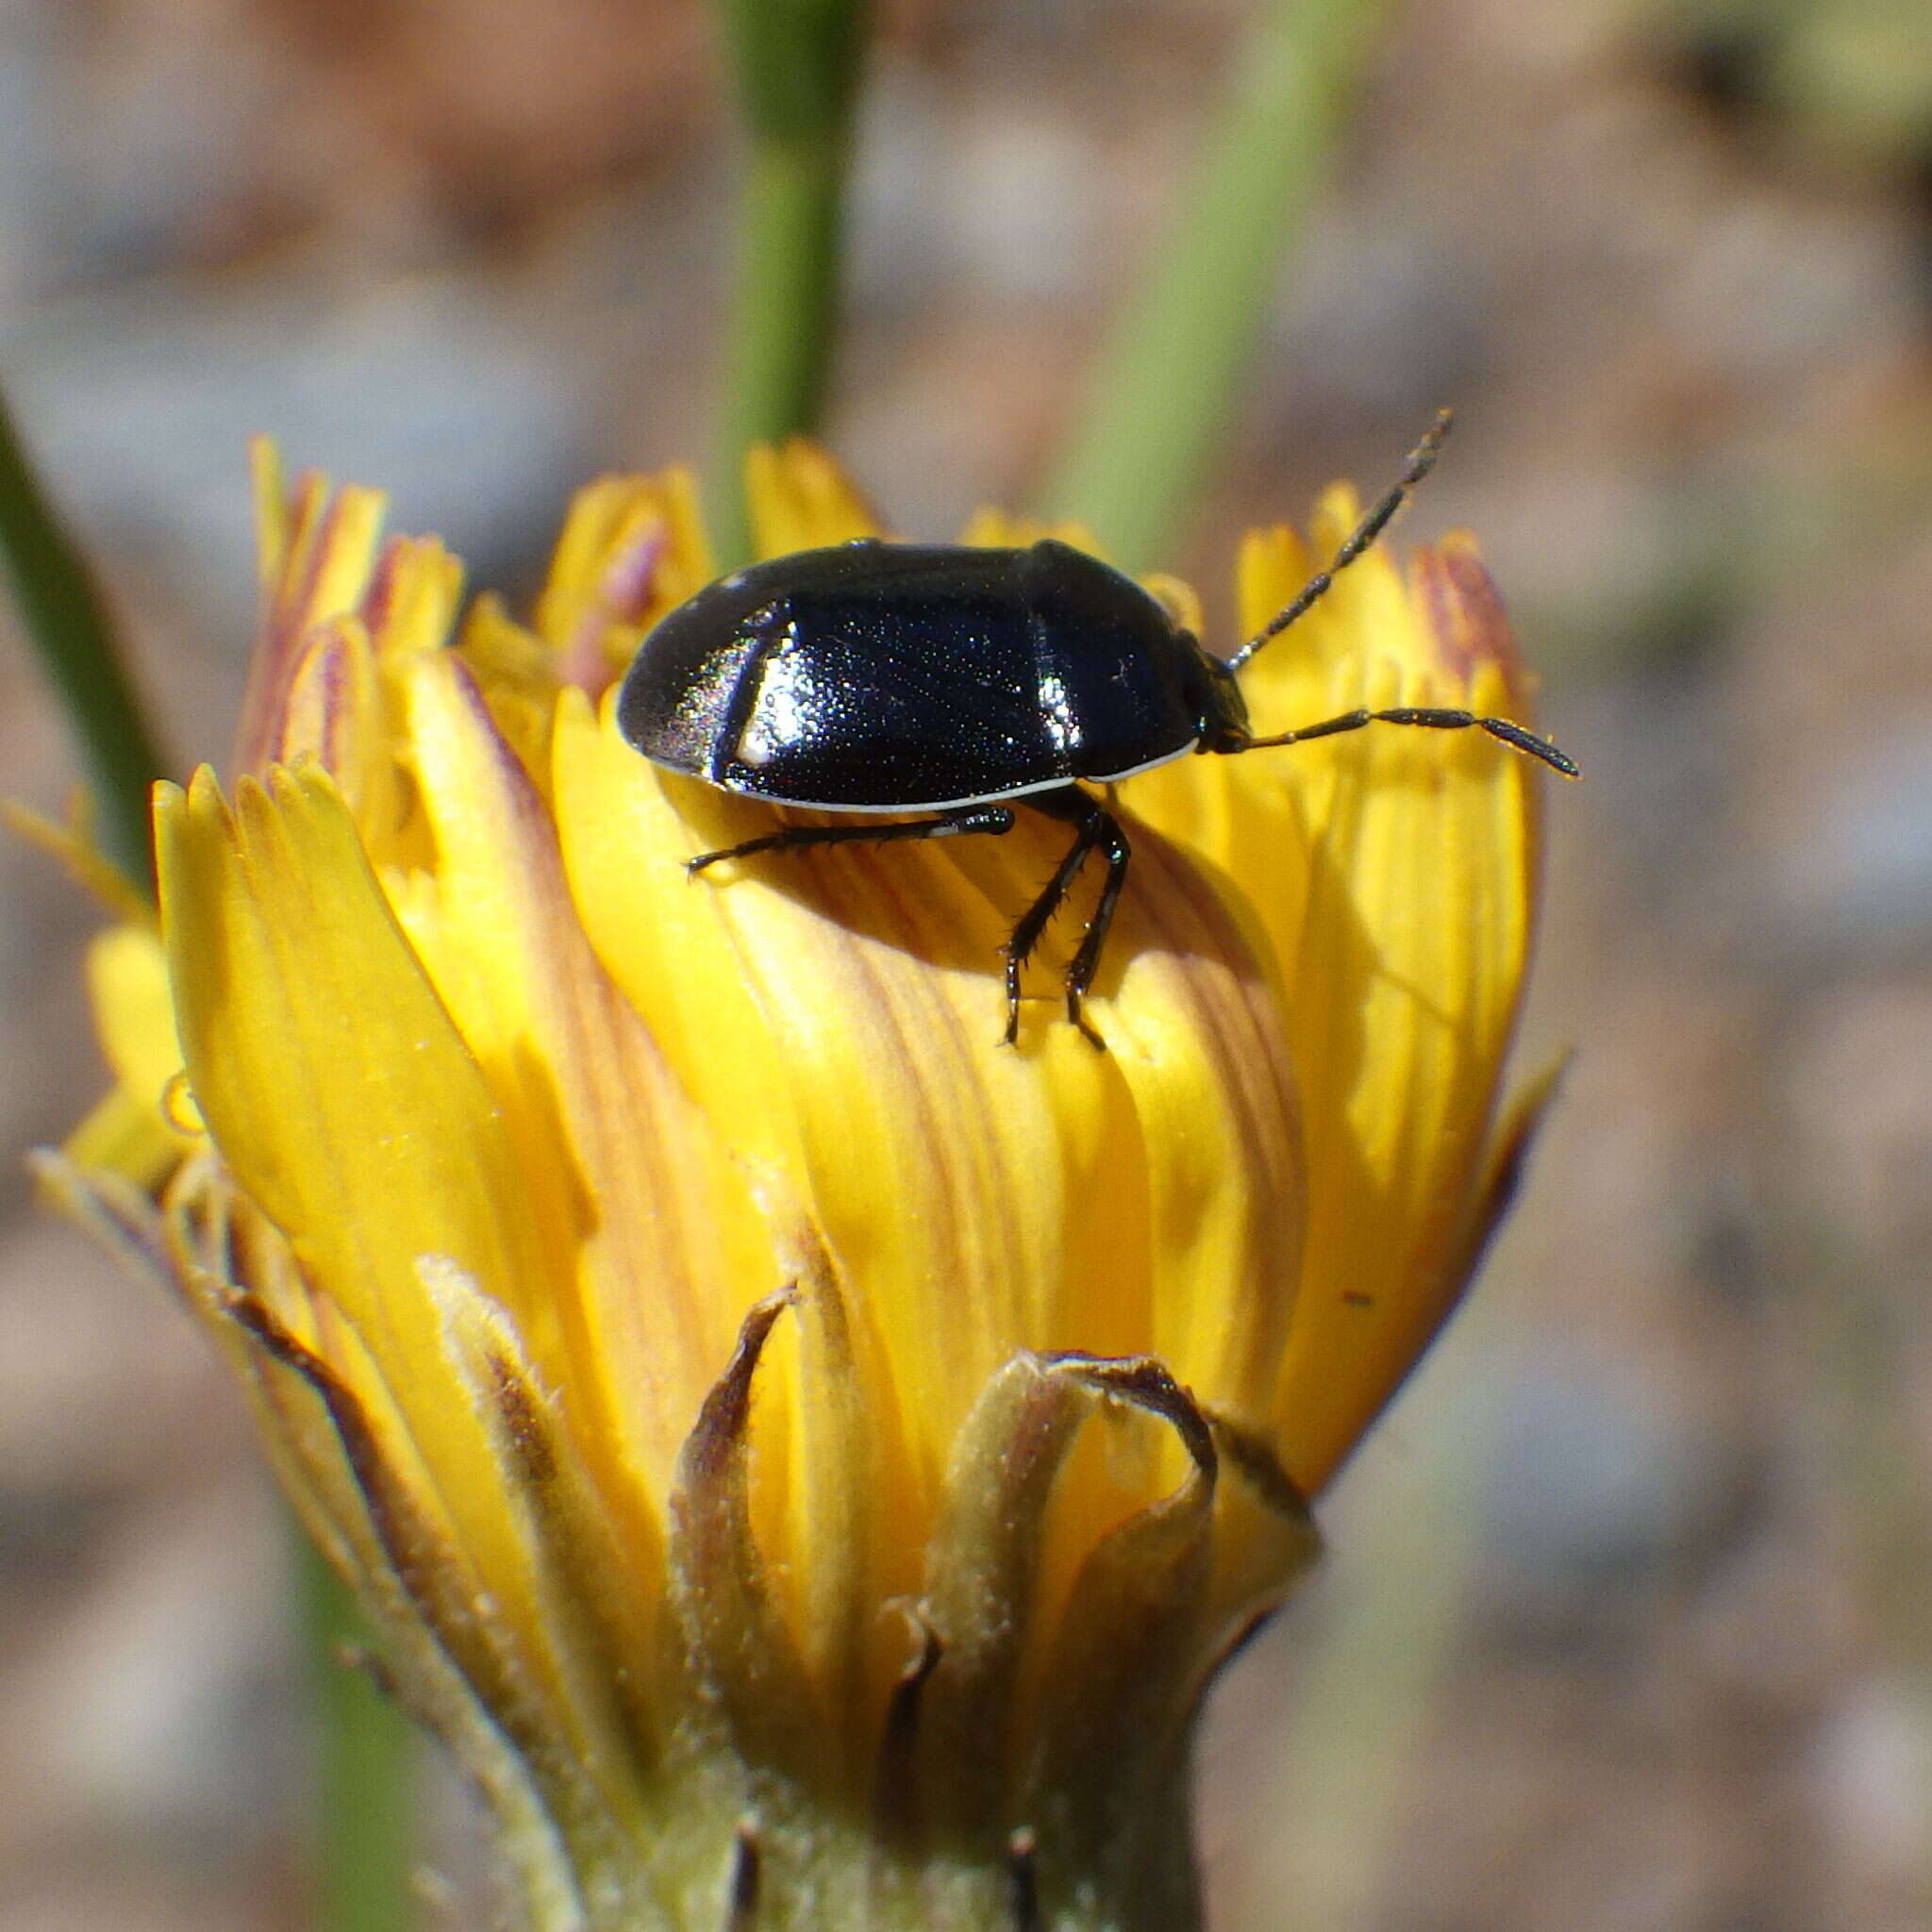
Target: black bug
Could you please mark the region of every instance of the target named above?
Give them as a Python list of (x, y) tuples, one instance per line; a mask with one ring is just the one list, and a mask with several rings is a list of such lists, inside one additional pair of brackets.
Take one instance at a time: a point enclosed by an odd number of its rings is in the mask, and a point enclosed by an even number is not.
[(1210, 655), (1141, 586), (1091, 556), (1051, 540), (1022, 549), (899, 545), (870, 540), (778, 558), (721, 578), (668, 616), (644, 639), (618, 694), (620, 732), (646, 758), (730, 791), (778, 803), (859, 814), (920, 811), (927, 816), (887, 824), (788, 827), (690, 860), (693, 874), (723, 859), (812, 845), (1008, 832), (1017, 803), (1073, 824), (1075, 835), (1052, 877), (1016, 924), (1006, 946), (1007, 1043), (1017, 1039), (1022, 968), (1091, 855), (1101, 852), (1108, 869), (1095, 910), (1064, 977), (1067, 1016), (1096, 1047), (1104, 1044), (1081, 1013), (1126, 875), (1131, 848), (1116, 816), (1082, 784), (1112, 784), (1191, 751), (1227, 755), (1295, 743), (1384, 723), (1439, 728), (1478, 728), (1573, 777), (1577, 767), (1557, 747), (1511, 722), (1448, 708), (1360, 709), (1272, 737), (1254, 737), (1235, 675), (1253, 655), (1301, 617), (1374, 541), (1435, 460), (1451, 421), (1446, 410), (1412, 454), (1401, 477), (1291, 603), (1224, 662)]

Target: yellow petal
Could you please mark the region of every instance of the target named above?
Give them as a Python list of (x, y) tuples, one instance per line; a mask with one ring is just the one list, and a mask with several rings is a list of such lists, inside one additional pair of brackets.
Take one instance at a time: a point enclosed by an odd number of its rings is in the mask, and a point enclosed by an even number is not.
[(440, 1321), (420, 1280), (424, 1257), (443, 1257), (507, 1307), (533, 1317), (560, 1299), (551, 1262), (519, 1207), (526, 1190), (490, 1090), (393, 922), (336, 791), (323, 774), (272, 772), (267, 788), (244, 777), (232, 816), (206, 769), (185, 793), (165, 787), (157, 805), (164, 932), (190, 1080), (209, 1130), (242, 1188), (289, 1237), (301, 1268), (339, 1297), (346, 1320), (361, 1333), (418, 1446), (441, 1509), (484, 1573), (527, 1583), (528, 1568), (483, 1427), (451, 1376)]
[(1144, 1347), (1216, 1411), (1257, 1426), (1269, 1416), (1274, 1372), (1293, 1312), (1304, 1224), (1306, 1174), (1295, 1078), (1278, 993), (1268, 967), (1245, 947), (1238, 924), (1206, 876), (1157, 837), (1137, 836), (1129, 891), (1110, 946), (1120, 947), (1120, 989), (1105, 1022), (1116, 1064), (1131, 1093), (1149, 1182), (1156, 1297)]
[(268, 762), (294, 665), (311, 630), (318, 625), (355, 610), (367, 589), (374, 567), (386, 498), (382, 492), (355, 486), (332, 492), (325, 476), (306, 472), (285, 496), (279, 464), (272, 446), (259, 441), (253, 450), (263, 605), (258, 646), (251, 663), (237, 741), (237, 764), (243, 770), (259, 770)]
[(1003, 548), (1024, 547), (1050, 538), (1104, 559), (1107, 554), (1089, 525), (1074, 520), (1052, 520), (1015, 515), (993, 507), (983, 507), (973, 513), (959, 540), (968, 546)]
[[(1425, 616), (1407, 592), (1386, 547), (1377, 547), (1335, 576), (1332, 587), (1299, 621), (1261, 648), (1241, 673), (1241, 685), (1257, 736), (1298, 728), (1335, 713), (1337, 691), (1354, 689), (1370, 660), (1391, 659), (1411, 675), (1441, 667), (1441, 659)], [(1355, 526), (1360, 505), (1352, 488), (1337, 484), (1322, 495), (1309, 542), (1287, 525), (1248, 533), (1241, 549), (1237, 581), (1240, 627), (1243, 638), (1255, 636), (1296, 597)]]
[(459, 606), (464, 575), (461, 564), (436, 537), (394, 537), (388, 541), (358, 608), (371, 636), (379, 661), (391, 662), (441, 649), (449, 639)]
[[(1527, 956), (1535, 870), (1536, 767), (1485, 736), (1373, 724), (1358, 733), (1252, 754), (1183, 759), (1135, 783), (1129, 801), (1209, 863), (1248, 904), (1247, 921), (1280, 971), (1282, 1002), (1305, 1108), (1309, 1224), (1295, 1325), (1273, 1406), (1290, 1474), (1312, 1494), (1379, 1407), (1458, 1291), (1461, 1275), (1443, 1262), (1484, 1147)], [(1303, 620), (1260, 652), (1243, 680), (1258, 733), (1296, 728), (1362, 707), (1455, 706), (1529, 722), (1519, 658), (1485, 575), (1465, 541), (1424, 557), (1411, 592), (1380, 551), (1365, 556)], [(1311, 549), (1284, 529), (1251, 539), (1241, 557), (1242, 620), (1252, 635), (1294, 595), (1356, 523), (1357, 499), (1341, 489), (1325, 496)]]
[[(415, 899), (405, 921), (497, 1101), (551, 1251), (577, 1255), (580, 1288), (558, 1314), (567, 1381), (592, 1404), (575, 1422), (593, 1456), (602, 1444), (661, 1506), (690, 1421), (730, 1350), (741, 1310), (776, 1284), (779, 1269), (741, 1175), (598, 961), (575, 916), (549, 814), (459, 663), (445, 655), (417, 663), (408, 685), (411, 749), (436, 842), (435, 892)], [(570, 1187), (558, 1193), (548, 1177), (566, 1175)]]
[(266, 762), (288, 764), (310, 758), (332, 775), (368, 840), (388, 843), (403, 813), (394, 761), (392, 707), (365, 626), (358, 619), (344, 616), (318, 625), (291, 657), (286, 689), (262, 753)]
[(93, 941), (88, 953), (87, 976), (96, 1032), (116, 1080), (115, 1088), (70, 1136), (63, 1149), (69, 1160), (82, 1172), (106, 1170), (143, 1187), (156, 1187), (177, 1160), (188, 1139), (165, 1102), (172, 1083), (179, 1078), (182, 1063), (175, 1030), (165, 958), (158, 937), (149, 925), (113, 926)]
[(541, 638), (511, 617), (500, 596), (488, 591), (477, 598), (467, 614), (454, 653), (475, 676), (497, 727), (514, 750), (527, 775), (547, 797), (551, 757), (550, 739), (561, 668), (558, 657)]
[[(1531, 935), (1538, 776), (1526, 761), (1472, 732), (1454, 737), (1390, 727), (1362, 747), (1354, 770), (1335, 773), (1327, 810), (1311, 856), (1311, 886), (1291, 979), (1290, 1021), (1307, 1106), (1310, 1218), (1304, 1297), (1277, 1397), (1290, 1471), (1307, 1491), (1317, 1490), (1392, 1388), (1461, 1285), (1448, 1266), (1457, 1224), (1488, 1134), (1502, 1062), (1519, 1001)], [(1360, 690), (1370, 705), (1442, 702), (1441, 684), (1404, 682), (1388, 670)], [(1499, 670), (1486, 665), (1466, 695), (1475, 709), (1503, 710), (1509, 698)]]
[(179, 1158), (178, 1139), (147, 1098), (118, 1085), (98, 1101), (62, 1143), (62, 1154), (75, 1169), (91, 1175), (113, 1174), (145, 1190), (158, 1186)]
[(797, 437), (780, 445), (756, 444), (746, 453), (747, 490), (756, 555), (762, 558), (881, 534), (876, 518), (849, 476), (822, 447)]
[(123, 925), (107, 930), (92, 941), (87, 957), (87, 977), (97, 1034), (119, 1082), (145, 1101), (159, 1119), (164, 1091), (182, 1070), (182, 1057), (176, 1030), (166, 958), (158, 934), (144, 926)]
[[(1039, 820), (1006, 841), (946, 842), (1021, 845), (1018, 852), (951, 858), (939, 842), (872, 853), (827, 850), (687, 876), (687, 858), (772, 824), (770, 810), (658, 772), (622, 742), (609, 720), (567, 698), (558, 726), (557, 810), (575, 898), (594, 944), (693, 1095), (736, 1149), (783, 1175), (795, 1199), (811, 1202), (865, 1336), (896, 1368), (897, 1397), (921, 1435), (911, 1451), (925, 1492), (965, 1403), (1020, 1334), (1058, 1334), (1074, 1137), (1063, 1145), (1056, 1109), (1076, 1119), (1095, 1111), (1108, 1070), (1068, 1028), (1053, 1027), (1032, 1055), (994, 1051), (1001, 1022), (996, 949), (1011, 920), (1000, 903), (1031, 892), (1003, 876), (991, 901), (968, 865), (1050, 871), (1061, 830)], [(1089, 1153), (1109, 1143), (1102, 1132), (1086, 1140)]]
[[(289, 493), (278, 445), (268, 436), (258, 434), (249, 439), (248, 451), (258, 583), (266, 594), (279, 582), (288, 558), (296, 523), (304, 512), (302, 503)], [(317, 473), (308, 472), (302, 479), (305, 491), (316, 491), (325, 487)]]
[(111, 916), (124, 924), (154, 924), (154, 909), (150, 901), (119, 868), (103, 856), (94, 837), (94, 813), (90, 794), (78, 789), (71, 795), (61, 823), (18, 801), (0, 796), (0, 824), (59, 862), (74, 882)]
[[(559, 722), (556, 796), (575, 899), (597, 947), (694, 1094), (733, 1143), (791, 1173), (799, 1197), (811, 1201), (858, 1311), (894, 1365), (899, 1400), (919, 1422), (922, 1488), (926, 1493), (968, 1401), (1016, 1344), (1173, 1350), (1177, 1373), (1205, 1379), (1215, 1399), (1252, 1414), (1265, 1405), (1271, 1348), (1292, 1291), (1297, 1182), (1291, 1076), (1264, 977), (1216, 899), (1151, 837), (1140, 848), (1092, 1010), (1116, 1050), (1097, 1057), (1051, 1007), (1030, 1008), (1020, 1051), (1001, 1049), (997, 946), (1066, 846), (1066, 827), (1026, 812), (1009, 836), (772, 856), (688, 878), (683, 861), (771, 825), (770, 810), (658, 773), (575, 704)], [(1051, 958), (1029, 969), (1037, 992), (1053, 987)]]
[(579, 490), (571, 508), (535, 617), (536, 631), (553, 657), (557, 679), (597, 691), (625, 665), (650, 626), (708, 582), (715, 573), (699, 514), (694, 478), (675, 467), (658, 476), (610, 476)]
[(567, 1257), (545, 1252), (525, 1209), (525, 1175), (486, 1082), (394, 923), (338, 792), (324, 773), (272, 769), (265, 785), (243, 777), (232, 816), (205, 768), (185, 794), (164, 787), (157, 806), (163, 924), (190, 1075), (214, 1141), (246, 1193), (287, 1237), (295, 1270), (281, 1296), (261, 1302), (258, 1338), (327, 1401), (332, 1426), (346, 1432), (345, 1402), (365, 1419), (371, 1461), (356, 1469), (379, 1528), (408, 1536), (414, 1555), (391, 1553), (446, 1642), (462, 1646), (458, 1660), (530, 1755), (558, 1739), (556, 1790), (556, 1802), (621, 1809), (629, 1800), (605, 1686), (589, 1676), (556, 1602), (556, 1557), (521, 1485), (505, 1482), (501, 1418), (477, 1404), (474, 1366), (456, 1344), (447, 1301), (453, 1281), (527, 1338), (543, 1332), (567, 1297)]

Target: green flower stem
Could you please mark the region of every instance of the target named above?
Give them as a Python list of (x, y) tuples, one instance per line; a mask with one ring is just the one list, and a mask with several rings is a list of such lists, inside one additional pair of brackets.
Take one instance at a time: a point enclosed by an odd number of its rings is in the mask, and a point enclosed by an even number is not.
[(108, 614), (92, 575), (39, 485), (4, 401), (0, 401), (0, 543), (25, 632), (56, 689), (77, 741), (95, 805), (98, 832), (106, 855), (143, 891), (152, 893), (155, 885), (149, 791), (164, 762), (127, 676)]
[(1161, 253), (1159, 269), (1129, 302), (1100, 358), (1086, 414), (1045, 495), (1048, 514), (1088, 522), (1124, 567), (1146, 568), (1170, 543), (1183, 506), (1194, 499), (1248, 361), (1282, 260), (1321, 185), (1384, 9), (1377, 0), (1268, 0)]
[(816, 428), (822, 408), (832, 350), (845, 153), (841, 142), (816, 137), (799, 142), (755, 142), (748, 158), (741, 200), (741, 278), (732, 335), (733, 379), (726, 406), (713, 515), (723, 566), (733, 566), (749, 558), (749, 525), (743, 492), (743, 453), (755, 441), (774, 441)]
[(416, 1741), (413, 1727), (366, 1673), (345, 1658), (364, 1628), (353, 1597), (308, 1537), (297, 1530), (291, 1542), (310, 1690), (313, 1814), (316, 1822), (313, 1924), (319, 1932), (408, 1932), (415, 1919), (412, 1875), (416, 1856), (414, 1786)]
[(712, 497), (712, 517), (722, 566), (730, 568), (749, 556), (749, 527), (742, 489), (743, 456), (748, 445), (812, 431), (819, 424), (834, 344), (843, 206), (863, 50), (865, 9), (858, 0), (721, 0), (748, 140), (739, 210), (739, 258), (729, 383)]

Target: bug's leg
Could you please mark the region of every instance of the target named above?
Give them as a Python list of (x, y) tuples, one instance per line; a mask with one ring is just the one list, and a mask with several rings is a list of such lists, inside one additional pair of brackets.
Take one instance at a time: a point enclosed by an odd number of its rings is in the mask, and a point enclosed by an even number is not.
[(1111, 813), (1096, 806), (1097, 829), (1094, 841), (1105, 854), (1108, 873), (1092, 918), (1069, 967), (1064, 983), (1068, 1018), (1092, 1044), (1104, 1051), (1104, 1042), (1084, 1017), (1081, 1005), (1093, 978), (1124, 882), (1132, 849), (1122, 828)]
[(718, 862), (770, 851), (795, 849), (808, 846), (864, 842), (877, 843), (978, 833), (1000, 835), (1011, 829), (1014, 815), (1009, 808), (991, 806), (961, 807), (920, 820), (817, 826), (791, 826), (725, 848), (703, 854), (687, 861), (687, 872), (693, 874)]
[(1553, 743), (1508, 720), (1483, 716), (1462, 709), (1404, 707), (1376, 710), (1362, 708), (1279, 735), (1252, 739), (1230, 747), (1236, 753), (1288, 745), (1358, 729), (1378, 722), (1442, 729), (1479, 728), (1511, 747), (1541, 761), (1567, 777), (1578, 777), (1579, 770), (1574, 760)]
[(1108, 863), (1108, 875), (1092, 918), (1067, 970), (1064, 985), (1068, 1019), (1096, 1050), (1105, 1051), (1105, 1042), (1083, 1015), (1083, 1001), (1093, 978), (1124, 882), (1131, 850), (1118, 821), (1106, 807), (1073, 788), (1028, 801), (1038, 808), (1076, 823), (1076, 837), (1051, 881), (1017, 926), (1008, 948), (1008, 1026), (1006, 1040), (1011, 1044), (1017, 1034), (1020, 966), (1062, 902), (1090, 853), (1103, 850)]
[[(1022, 967), (1058, 909), (1090, 854), (1102, 842), (1112, 821), (1106, 810), (1074, 786), (1061, 791), (1049, 791), (1028, 797), (1026, 804), (1051, 816), (1072, 822), (1077, 826), (1075, 837), (1049, 881), (1017, 923), (1005, 948), (1008, 1023), (1003, 1042), (1015, 1044), (1019, 1027)], [(1079, 1019), (1070, 996), (1070, 1013), (1091, 1042), (1104, 1050), (1104, 1042)]]

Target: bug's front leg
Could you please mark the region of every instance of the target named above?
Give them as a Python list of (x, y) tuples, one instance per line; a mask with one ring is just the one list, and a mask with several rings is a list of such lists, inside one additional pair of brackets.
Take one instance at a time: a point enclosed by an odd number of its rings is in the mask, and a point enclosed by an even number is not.
[(766, 851), (788, 850), (809, 846), (864, 842), (878, 843), (977, 833), (1001, 835), (1010, 830), (1015, 818), (1011, 809), (1004, 807), (968, 806), (947, 810), (921, 820), (824, 826), (791, 826), (722, 849), (699, 855), (687, 861), (687, 872), (692, 875), (721, 861), (743, 858)]

